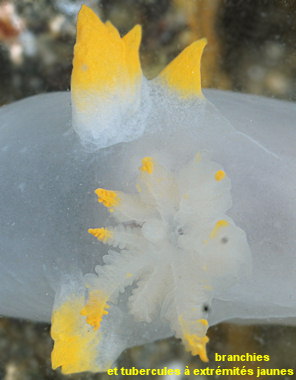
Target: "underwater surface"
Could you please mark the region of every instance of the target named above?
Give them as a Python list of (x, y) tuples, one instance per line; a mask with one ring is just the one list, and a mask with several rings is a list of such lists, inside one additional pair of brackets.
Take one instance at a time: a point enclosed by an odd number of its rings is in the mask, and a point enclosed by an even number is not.
[[(143, 39), (141, 57), (143, 70), (147, 77), (153, 77), (185, 47), (198, 38), (207, 37), (208, 43), (202, 62), (203, 87), (227, 89), (293, 101), (295, 97), (295, 65), (293, 45), (295, 32), (290, 21), (295, 13), (294, 5), (279, 1), (274, 3), (266, 2), (252, 2), (184, 1), (154, 1), (120, 2), (89, 1), (84, 3), (91, 6), (103, 20), (110, 19), (123, 35), (137, 23), (143, 25)], [(71, 1), (31, 2), (24, 1), (21, 5), (16, 2), (1, 3), (0, 14), (1, 62), (1, 74), (0, 98), (2, 105), (38, 93), (68, 90), (70, 81), (72, 54), (75, 36), (75, 19), (82, 2)], [(209, 328), (208, 353), (211, 367), (229, 367), (231, 363), (218, 363), (213, 360), (215, 353), (226, 354), (237, 354), (254, 353), (271, 356), (271, 361), (265, 364), (265, 368), (295, 368), (296, 332), (294, 327), (264, 323), (260, 325), (245, 326), (233, 324), (220, 324)], [(51, 371), (50, 352), (52, 348), (48, 325), (4, 319), (0, 323), (1, 376), (5, 379), (64, 378), (59, 371)], [(179, 340), (169, 337), (168, 339), (127, 350), (120, 356), (118, 367), (155, 368), (175, 368), (182, 371), (188, 367), (192, 373), (185, 378), (194, 378), (193, 369), (207, 366), (185, 351)], [(265, 293), (283, 300), (294, 299), (293, 289), (288, 294), (285, 288), (276, 288), (286, 278), (293, 278), (293, 268), (285, 268), (279, 259), (278, 275), (274, 282), (270, 281), (271, 290)], [(228, 107), (227, 117), (230, 123), (241, 115), (237, 108), (238, 101), (216, 97), (205, 91), (205, 95), (222, 111)], [(281, 134), (270, 143), (278, 154), (293, 155), (293, 130), (290, 137), (285, 137), (281, 140)], [(31, 312), (36, 320), (47, 321), (52, 305), (46, 300), (40, 305), (38, 297)], [(64, 117), (65, 123), (70, 119), (70, 110), (64, 107), (55, 114), (58, 104), (53, 110), (52, 120)], [(286, 120), (294, 120), (292, 104), (281, 110), (283, 127)], [(73, 379), (110, 378), (107, 374), (93, 375), (69, 375)], [(12, 307), (13, 312), (5, 312), (14, 316), (21, 316), (24, 307), (20, 303)], [(257, 306), (258, 313), (269, 314), (262, 299)], [(61, 95), (59, 104), (69, 104), (66, 93)], [(94, 183), (92, 188), (80, 188), (79, 192), (86, 191), (91, 200)], [(13, 287), (10, 295), (7, 289), (7, 305), (14, 299)], [(82, 241), (70, 242), (77, 251)], [(40, 120), (37, 129), (45, 128), (46, 121)], [(249, 107), (255, 109), (255, 100), (249, 99)], [(260, 363), (247, 363), (255, 370)], [(48, 145), (43, 154), (52, 154)], [(62, 221), (57, 215), (53, 215), (57, 224)], [(256, 120), (260, 120), (260, 111), (256, 110)], [(14, 265), (21, 270), (22, 260)], [(49, 103), (43, 103), (45, 115)], [(249, 297), (256, 293), (256, 283)], [(290, 378), (288, 373), (277, 378)], [(31, 319), (30, 312), (22, 316)], [(280, 123), (275, 120), (269, 120), (270, 124)], [(31, 138), (24, 133), (22, 140)], [(41, 101), (39, 113), (43, 113)], [(274, 109), (280, 103), (274, 102)], [(74, 202), (76, 189), (73, 189)], [(285, 146), (281, 145), (281, 141), (286, 142)], [(232, 102), (236, 106), (231, 110)], [(174, 378), (172, 374), (165, 378)], [(279, 321), (286, 324), (290, 321)], [(249, 313), (242, 309), (241, 313)]]

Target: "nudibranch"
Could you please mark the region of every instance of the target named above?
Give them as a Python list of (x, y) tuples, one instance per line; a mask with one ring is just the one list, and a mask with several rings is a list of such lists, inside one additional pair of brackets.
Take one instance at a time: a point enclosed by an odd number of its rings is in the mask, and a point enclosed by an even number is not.
[[(241, 269), (248, 266), (251, 255), (245, 234), (226, 213), (231, 206), (230, 180), (221, 166), (208, 158), (204, 152), (196, 155), (182, 166), (175, 157), (161, 158), (167, 153), (165, 147), (155, 156), (147, 156), (141, 159), (140, 173), (136, 182), (136, 194), (100, 188), (96, 190), (98, 201), (110, 211), (115, 225), (93, 228), (87, 231), (112, 249), (103, 257), (104, 265), (96, 265), (94, 269), (97, 274), (87, 273), (79, 291), (73, 290), (57, 298), (52, 320), (52, 336), (55, 342), (52, 357), (53, 369), (61, 366), (64, 373), (105, 370), (113, 364), (106, 354), (110, 336), (104, 332), (113, 330), (114, 311), (124, 294), (127, 299), (127, 312), (136, 322), (151, 323), (153, 319), (162, 319), (170, 328), (176, 337), (181, 338), (187, 350), (200, 357), (204, 361), (208, 361), (206, 350), (208, 321), (205, 305), (211, 305), (214, 294), (231, 285), (240, 275)], [(141, 102), (149, 103), (156, 88), (182, 109), (183, 103), (197, 102), (203, 107), (200, 74), (200, 60), (206, 41), (202, 39), (192, 44), (164, 69), (154, 85), (146, 84), (141, 72), (138, 52), (141, 33), (140, 27), (136, 26), (122, 38), (110, 22), (104, 23), (87, 7), (83, 6), (78, 16), (77, 29), (77, 41), (75, 46), (71, 89), (74, 127), (86, 145), (106, 146), (122, 137), (119, 132), (125, 128), (124, 140), (136, 139), (142, 129), (134, 130), (140, 125), (145, 125), (145, 118), (150, 117), (141, 110)], [(146, 148), (154, 153), (154, 145), (152, 140)], [(106, 128), (113, 130), (111, 135), (104, 133)]]
[(219, 165), (198, 155), (190, 162), (175, 173), (169, 171), (150, 157), (143, 158), (141, 163), (136, 195), (98, 188), (96, 192), (99, 202), (110, 210), (118, 225), (111, 227), (90, 228), (88, 232), (102, 242), (114, 248), (103, 259), (105, 264), (95, 266), (96, 274), (85, 275), (86, 296), (81, 292), (67, 294), (67, 300), (59, 304), (53, 314), (52, 334), (55, 344), (52, 357), (54, 369), (61, 365), (65, 373), (89, 370), (98, 371), (106, 368), (107, 363), (101, 361), (108, 344), (109, 336), (104, 338), (104, 330), (111, 330), (112, 312), (113, 304), (117, 304), (121, 293), (128, 287), (132, 287), (128, 301), (128, 312), (136, 321), (150, 323), (156, 316), (168, 321), (176, 336), (182, 339), (187, 349), (204, 361), (208, 361), (205, 347), (208, 340), (206, 333), (208, 326), (206, 307), (209, 307), (215, 287), (225, 287), (234, 282), (242, 265), (246, 265), (250, 254), (245, 235), (224, 212), (231, 206), (230, 181)]
[[(201, 92), (200, 61), (206, 42), (203, 38), (189, 46), (151, 82), (142, 75), (138, 52), (142, 30), (138, 25), (122, 38), (110, 22), (103, 23), (88, 7), (83, 6), (78, 17), (71, 89), (72, 105), (68, 93), (41, 95), (2, 108), (0, 113), (1, 141), (0, 157), (2, 178), (0, 195), (1, 221), (0, 311), (2, 315), (52, 322), (51, 332), (54, 343), (52, 358), (53, 368), (61, 367), (63, 372), (103, 371), (109, 368), (125, 348), (173, 335), (182, 340), (186, 349), (207, 362), (207, 327), (221, 321), (235, 319), (281, 319), (296, 316), (295, 270), (296, 266), (296, 179), (295, 130), (296, 106), (291, 103), (212, 90)], [(71, 112), (75, 134), (70, 124)]]

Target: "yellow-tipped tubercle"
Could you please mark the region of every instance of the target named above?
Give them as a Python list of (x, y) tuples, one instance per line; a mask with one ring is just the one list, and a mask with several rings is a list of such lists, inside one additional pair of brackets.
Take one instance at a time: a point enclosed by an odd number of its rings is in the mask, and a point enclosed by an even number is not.
[(221, 228), (226, 227), (230, 224), (229, 223), (227, 220), (220, 220), (218, 221), (217, 221), (215, 225), (210, 234), (210, 238), (213, 239), (216, 237), (218, 232)]
[[(207, 355), (206, 349), (206, 345), (209, 341), (209, 338), (205, 335), (201, 336), (195, 333), (193, 333), (189, 327), (188, 323), (184, 320), (182, 316), (179, 317), (179, 322), (182, 329), (182, 340), (185, 346), (186, 350), (191, 352), (193, 356), (194, 355), (199, 355), (200, 359), (205, 362), (209, 362)], [(205, 319), (199, 319), (194, 322), (195, 327), (199, 328), (199, 325), (202, 325), (203, 329), (208, 329), (208, 321)]]
[(184, 338), (185, 345), (192, 354), (193, 355), (199, 355), (200, 359), (204, 362), (208, 362), (209, 361), (206, 350), (206, 345), (209, 341), (209, 339), (207, 336), (199, 337), (198, 335), (194, 334), (185, 334), (183, 340)]
[(201, 69), (200, 71), (202, 53), (208, 41), (204, 38), (193, 43), (184, 49), (160, 74), (159, 79), (167, 85), (171, 89), (175, 90), (181, 97), (188, 98), (194, 96), (203, 97), (201, 85)]
[(152, 158), (150, 157), (144, 157), (142, 160), (142, 164), (140, 168), (141, 171), (146, 172), (149, 174), (152, 174), (154, 169), (154, 162)]
[(200, 319), (196, 321), (199, 323), (200, 323), (205, 326), (208, 327), (209, 324), (207, 320), (205, 319)]
[(55, 342), (51, 357), (52, 363), (52, 369), (62, 366), (62, 373), (67, 374), (78, 372), (91, 371), (95, 372), (100, 370), (99, 369), (96, 363), (96, 344), (98, 339), (97, 334), (94, 330), (89, 328), (89, 326), (81, 315), (80, 311), (84, 304), (84, 297), (76, 296), (78, 297), (73, 296), (54, 311), (52, 317), (51, 335)]
[(216, 181), (220, 181), (224, 179), (226, 175), (226, 173), (222, 170), (218, 170), (215, 174), (215, 179)]

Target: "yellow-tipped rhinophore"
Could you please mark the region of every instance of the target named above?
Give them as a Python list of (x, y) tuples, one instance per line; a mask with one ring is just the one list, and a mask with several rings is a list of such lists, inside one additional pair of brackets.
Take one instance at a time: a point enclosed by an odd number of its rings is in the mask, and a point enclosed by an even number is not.
[(142, 74), (139, 57), (139, 47), (141, 39), (141, 27), (136, 25), (125, 37), (121, 38), (116, 28), (108, 21), (105, 25), (94, 12), (88, 6), (83, 5), (78, 15), (77, 26), (77, 37), (74, 52), (73, 69), (72, 73), (71, 86), (72, 93), (74, 93), (75, 103), (79, 105), (79, 95), (81, 90), (96, 94), (99, 92), (101, 96), (107, 96), (111, 93), (116, 92), (118, 88), (127, 88), (132, 94), (134, 85), (141, 79)]
[(103, 204), (105, 207), (109, 208), (114, 206), (118, 204), (119, 202), (119, 198), (117, 192), (100, 188), (99, 188), (95, 190), (95, 192), (98, 197), (98, 202)]
[(152, 174), (154, 169), (154, 163), (152, 158), (150, 157), (144, 157), (142, 160), (142, 164), (140, 168), (141, 171), (146, 172), (149, 174)]
[(88, 301), (85, 306), (81, 309), (80, 313), (81, 315), (86, 316), (86, 322), (96, 330), (100, 328), (100, 325), (104, 316), (108, 314), (107, 308), (108, 310), (109, 306), (107, 303), (107, 299), (106, 295), (102, 292), (98, 290), (94, 291), (89, 292), (89, 297)]
[(98, 240), (104, 242), (102, 243), (106, 243), (112, 236), (112, 232), (109, 230), (105, 228), (90, 228), (88, 229), (88, 233), (89, 233), (96, 237)]
[(222, 170), (218, 170), (215, 174), (215, 179), (216, 181), (220, 181), (224, 179), (226, 175), (226, 173)]
[(194, 96), (203, 97), (201, 85), (201, 69), (200, 71), (201, 57), (205, 46), (208, 41), (204, 38), (193, 43), (183, 50), (160, 74), (159, 79), (165, 83), (170, 88), (176, 91), (182, 97), (186, 98)]
[(220, 228), (225, 227), (227, 227), (229, 224), (230, 223), (226, 220), (221, 220), (217, 221), (215, 225), (210, 234), (210, 238), (215, 238), (217, 234), (220, 229)]
[(126, 64), (127, 70), (129, 74), (130, 81), (136, 81), (140, 77), (142, 72), (141, 67), (139, 56), (139, 49), (141, 41), (142, 34), (142, 30), (140, 25), (135, 25), (122, 39), (125, 44), (126, 48)]

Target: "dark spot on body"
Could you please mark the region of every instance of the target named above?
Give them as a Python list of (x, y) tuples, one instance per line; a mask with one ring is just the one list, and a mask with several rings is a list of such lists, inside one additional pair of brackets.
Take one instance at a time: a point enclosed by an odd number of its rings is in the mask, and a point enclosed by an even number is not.
[(210, 308), (208, 304), (204, 304), (203, 307), (203, 312), (208, 313), (210, 312)]
[(180, 226), (177, 230), (177, 233), (180, 235), (184, 235), (184, 231)]
[(221, 239), (221, 243), (224, 244), (228, 243), (229, 239), (226, 237), (222, 237)]

